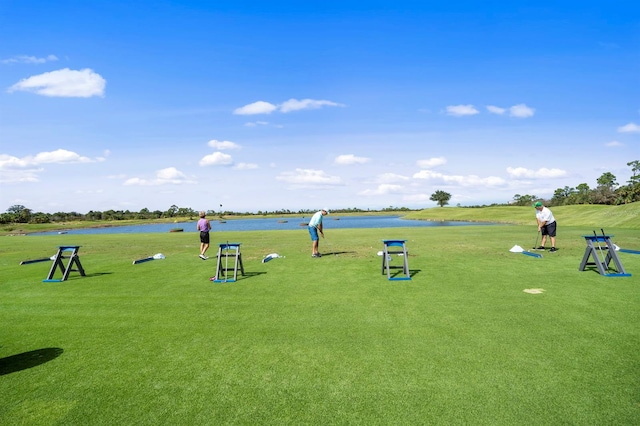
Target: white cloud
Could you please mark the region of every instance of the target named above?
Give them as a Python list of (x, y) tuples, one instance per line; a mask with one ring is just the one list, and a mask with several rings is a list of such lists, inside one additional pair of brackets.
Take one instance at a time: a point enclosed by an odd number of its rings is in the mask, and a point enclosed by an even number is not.
[(277, 109), (277, 106), (265, 101), (259, 101), (252, 103), (236, 109), (233, 112), (233, 114), (240, 115), (270, 114)]
[(21, 183), (30, 183), (39, 182), (38, 173), (43, 172), (43, 169), (13, 169), (10, 167), (3, 167), (2, 156), (0, 156), (0, 183), (4, 184)]
[(404, 187), (400, 185), (390, 184), (380, 184), (376, 189), (370, 190), (365, 190), (359, 193), (359, 195), (369, 196), (384, 195), (403, 193)]
[(0, 63), (7, 64), (17, 63), (32, 64), (39, 64), (53, 61), (57, 61), (59, 59), (54, 55), (49, 55), (45, 57), (39, 57), (24, 55), (19, 55), (14, 57), (6, 59), (0, 61)]
[(447, 115), (456, 116), (464, 116), (475, 115), (480, 112), (472, 105), (457, 105), (455, 106), (447, 106), (446, 109)]
[(230, 141), (225, 141), (211, 140), (208, 142), (208, 146), (219, 150), (226, 150), (239, 149), (242, 147), (241, 146), (235, 143)]
[(493, 176), (482, 178), (476, 175), (469, 175), (465, 176), (457, 175), (447, 175), (429, 170), (423, 170), (414, 174), (412, 178), (428, 180), (436, 183), (447, 184), (455, 184), (467, 187), (470, 186), (484, 186), (482, 187), (490, 186), (492, 187), (505, 185), (507, 182), (502, 178)]
[(294, 99), (290, 99), (281, 104), (279, 108), (282, 113), (287, 113), (293, 111), (303, 110), (310, 109), (318, 109), (324, 106), (329, 106), (340, 107), (345, 105), (334, 102), (326, 100), (320, 100), (306, 99), (300, 100)]
[(382, 183), (390, 183), (406, 181), (410, 179), (409, 177), (392, 173), (383, 173), (377, 177), (376, 181)]
[(65, 69), (45, 73), (27, 78), (20, 81), (9, 88), (8, 92), (21, 91), (33, 92), (40, 95), (52, 97), (77, 97), (86, 98), (94, 96), (104, 96), (104, 92), (106, 84), (106, 80), (101, 76), (90, 69), (76, 70)]
[(184, 173), (181, 172), (174, 167), (170, 167), (163, 169), (159, 170), (156, 174), (157, 178), (162, 181), (170, 181), (183, 180), (185, 177)]
[(244, 126), (249, 127), (265, 126), (269, 125), (269, 122), (263, 121), (256, 121), (254, 122), (248, 122), (244, 124), (246, 125)]
[(525, 118), (533, 116), (535, 112), (535, 108), (531, 108), (524, 104), (519, 104), (509, 108), (510, 116), (518, 118)]
[(327, 175), (324, 171), (311, 169), (304, 169), (298, 168), (293, 172), (284, 172), (277, 176), (276, 179), (291, 184), (297, 188), (302, 188), (312, 186), (328, 186), (343, 185), (340, 177)]
[(618, 127), (617, 131), (620, 133), (636, 133), (640, 132), (640, 125), (638, 125), (634, 123), (629, 123), (623, 126), (619, 127)]
[(336, 164), (345, 165), (360, 164), (364, 164), (370, 161), (372, 159), (365, 157), (358, 157), (352, 154), (346, 154), (344, 155), (340, 155), (336, 157), (334, 161)]
[(28, 157), (21, 159), (17, 157), (4, 154), (0, 154), (0, 170), (14, 169), (18, 169), (23, 168), (34, 165), (35, 164), (27, 160)]
[(256, 164), (250, 163), (238, 163), (235, 167), (234, 165), (234, 169), (241, 170), (250, 170), (257, 169), (260, 167)]
[(230, 165), (234, 162), (230, 155), (219, 152), (214, 152), (214, 153), (207, 155), (200, 160), (199, 165), (202, 166), (225, 166)]
[(154, 179), (149, 180), (137, 177), (126, 180), (122, 185), (129, 186), (151, 186), (168, 185), (197, 184), (195, 180), (189, 178), (183, 173), (174, 167), (168, 167), (157, 171)]
[(503, 115), (506, 111), (506, 110), (507, 109), (499, 107), (490, 105), (485, 108), (491, 113), (499, 115)]
[[(294, 99), (290, 99), (279, 105), (275, 105), (271, 103), (263, 101), (258, 101), (233, 110), (233, 113), (237, 115), (246, 115), (269, 114), (277, 110), (282, 113), (286, 113), (294, 111), (313, 109), (318, 109), (326, 106), (341, 107), (345, 105), (326, 100), (320, 100), (306, 99), (300, 100)], [(254, 125), (264, 123), (262, 122), (255, 122)], [(246, 125), (252, 126), (252, 123), (247, 123)]]
[(615, 141), (612, 141), (605, 143), (605, 146), (610, 147), (620, 147), (625, 145), (618, 141), (613, 140)]
[(33, 159), (33, 164), (60, 163), (88, 163), (93, 161), (86, 157), (80, 155), (74, 152), (62, 149), (58, 149), (58, 150), (50, 152), (42, 152), (37, 154)]
[(0, 154), (0, 170), (5, 169), (12, 169), (27, 168), (43, 164), (50, 164), (55, 163), (59, 164), (80, 163), (88, 163), (98, 161), (102, 161), (101, 159), (93, 160), (87, 157), (78, 154), (74, 152), (62, 149), (59, 149), (54, 151), (37, 153), (35, 156), (28, 156), (21, 158), (4, 154)]
[(514, 167), (507, 167), (507, 173), (513, 178), (554, 178), (566, 176), (567, 172), (564, 170), (555, 168), (551, 169), (547, 168), (541, 168), (537, 170), (533, 170), (520, 167), (512, 168)]
[(444, 157), (434, 157), (434, 158), (419, 160), (417, 162), (418, 167), (423, 168), (430, 168), (446, 164), (447, 162), (446, 158)]

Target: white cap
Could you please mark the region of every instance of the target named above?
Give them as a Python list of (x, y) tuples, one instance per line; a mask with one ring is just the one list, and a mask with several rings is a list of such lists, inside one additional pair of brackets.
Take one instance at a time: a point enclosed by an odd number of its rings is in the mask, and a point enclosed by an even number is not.
[(326, 212), (328, 215), (329, 213), (329, 212), (328, 208), (325, 207), (321, 209)]

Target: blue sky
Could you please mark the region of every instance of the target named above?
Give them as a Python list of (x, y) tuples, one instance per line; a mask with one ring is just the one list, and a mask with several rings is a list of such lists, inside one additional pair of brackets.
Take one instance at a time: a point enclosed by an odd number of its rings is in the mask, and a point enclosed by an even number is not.
[(585, 183), (594, 188), (601, 173), (612, 172), (623, 185), (632, 174), (628, 162), (640, 159), (640, 6), (629, 2), (557, 2), (299, 1), (22, 1), (0, 0), (0, 212), (17, 203), (41, 212), (108, 210), (167, 210), (171, 205), (207, 210), (258, 211), (281, 209), (435, 207), (429, 198), (437, 189), (452, 193), (451, 205), (474, 205), (511, 201), (515, 194), (551, 197), (555, 189)]

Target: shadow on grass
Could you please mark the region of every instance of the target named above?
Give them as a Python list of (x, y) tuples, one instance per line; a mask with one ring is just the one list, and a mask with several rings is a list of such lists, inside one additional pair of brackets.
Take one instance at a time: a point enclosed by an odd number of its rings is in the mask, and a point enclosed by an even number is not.
[[(401, 271), (391, 271), (390, 276), (392, 281), (393, 280), (399, 280), (405, 277), (406, 277), (403, 271), (399, 270)], [(414, 278), (415, 276), (421, 272), (421, 270), (413, 270), (409, 269), (409, 272), (410, 278)], [(385, 271), (382, 275), (386, 277), (386, 273)]]
[(63, 353), (63, 349), (59, 348), (44, 348), (2, 358), (0, 358), (0, 376), (24, 370), (41, 365), (54, 359), (61, 355)]
[(327, 256), (343, 254), (346, 254), (357, 253), (353, 251), (336, 251), (334, 252), (326, 252), (322, 253), (322, 256)]
[[(236, 280), (233, 279), (233, 274), (229, 274), (226, 278), (226, 281), (224, 275), (220, 277), (220, 280), (215, 282), (241, 282), (249, 278), (265, 274), (267, 274), (268, 273), (263, 271), (261, 272), (245, 272), (244, 275), (240, 274), (238, 275)], [(211, 282), (214, 279), (210, 279)]]
[[(74, 275), (70, 275), (65, 281), (74, 281), (81, 280), (87, 278), (91, 278), (98, 277), (106, 275), (110, 275), (114, 273), (112, 272), (101, 272), (103, 273), (98, 272), (98, 273), (85, 274), (84, 276), (75, 274)], [(60, 278), (55, 278), (55, 277), (49, 282), (62, 282)]]
[[(96, 273), (86, 274), (85, 277), (86, 278), (96, 277), (113, 274), (113, 272), (98, 272)], [(81, 277), (74, 277), (77, 278), (83, 278)]]

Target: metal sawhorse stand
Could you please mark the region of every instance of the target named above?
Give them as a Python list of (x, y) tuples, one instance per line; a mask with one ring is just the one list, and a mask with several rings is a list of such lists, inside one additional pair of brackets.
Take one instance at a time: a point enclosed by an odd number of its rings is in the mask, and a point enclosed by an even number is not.
[[(608, 277), (627, 277), (632, 275), (626, 272), (621, 262), (618, 257), (612, 242), (611, 239), (612, 235), (606, 235), (598, 236), (594, 234), (593, 236), (584, 236), (587, 246), (579, 270), (584, 272), (586, 265), (595, 265), (601, 275)], [(616, 273), (608, 273), (609, 265), (612, 259), (616, 267)], [(599, 257), (597, 251), (603, 252), (604, 249), (608, 253), (604, 257), (602, 253)], [(606, 248), (600, 246), (601, 241), (605, 244)], [(593, 258), (593, 262), (587, 262), (591, 256)], [(594, 242), (598, 244), (597, 248), (594, 244)]]
[[(212, 282), (235, 282), (237, 278), (238, 267), (243, 277), (245, 275), (240, 250), (240, 243), (220, 243), (217, 258), (216, 275)], [(233, 279), (227, 279), (227, 271), (233, 269), (228, 267), (228, 257), (234, 257), (233, 275)], [(222, 258), (225, 257), (225, 266), (222, 265)], [(220, 278), (224, 275), (224, 279)]]
[[(54, 258), (53, 263), (48, 276), (43, 282), (60, 282), (68, 279), (70, 272), (79, 272), (81, 276), (85, 276), (85, 272), (80, 262), (78, 253), (80, 246), (59, 246), (58, 251)], [(59, 267), (63, 275), (61, 279), (54, 279), (55, 272)], [(66, 268), (62, 259), (69, 258)], [(63, 254), (67, 252), (71, 252), (71, 255), (66, 258)], [(73, 269), (74, 264), (77, 269)]]
[[(383, 240), (384, 247), (382, 265), (382, 274), (387, 274), (388, 280), (411, 280), (408, 263), (408, 253), (406, 249), (405, 240)], [(388, 265), (392, 254), (402, 255), (403, 259), (403, 266), (394, 266)], [(398, 277), (396, 273), (392, 278), (390, 269), (402, 269), (402, 272), (406, 275), (403, 277)], [(393, 248), (398, 247), (402, 249), (389, 250), (389, 248)]]

